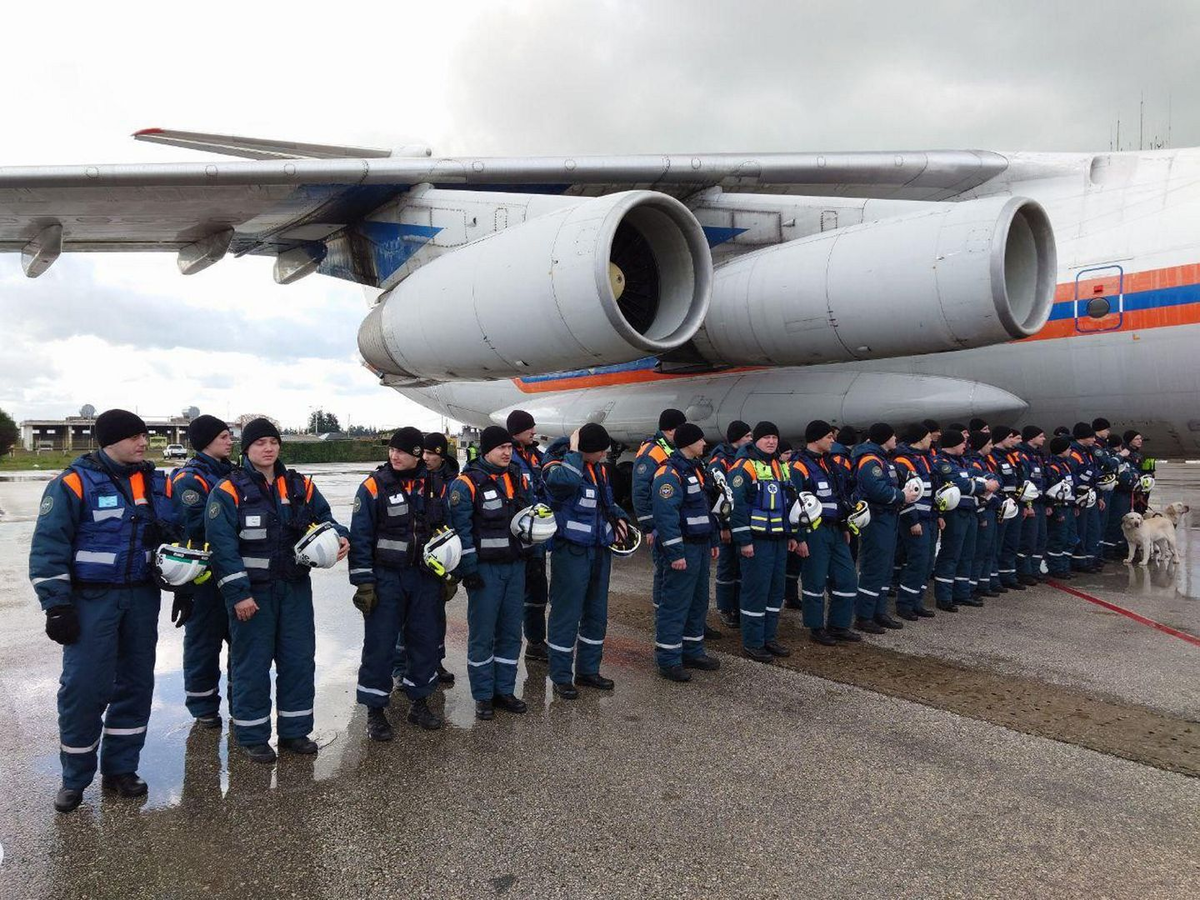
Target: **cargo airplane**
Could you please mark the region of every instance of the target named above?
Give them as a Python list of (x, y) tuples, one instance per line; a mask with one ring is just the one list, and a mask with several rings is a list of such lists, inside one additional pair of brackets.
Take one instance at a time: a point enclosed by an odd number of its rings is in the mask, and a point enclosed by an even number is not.
[(617, 441), (632, 444), (653, 430), (659, 410), (675, 405), (716, 439), (731, 420), (771, 418), (792, 438), (813, 418), (855, 424), (969, 417), (1050, 427), (1100, 415), (1146, 434), (1155, 455), (1194, 454), (1200, 445), (1200, 149), (1091, 153), (956, 151), (662, 155), (564, 158), (437, 158), (424, 146), (370, 149), (149, 129), (135, 138), (239, 158), (205, 163), (0, 168), (0, 251), (20, 252), (25, 273), (36, 278), (64, 252), (173, 251), (182, 274), (194, 274), (230, 255), (271, 255), (280, 284), (318, 272), (382, 290), (357, 335), (362, 358), (382, 382), (434, 411), (474, 425), (503, 422), (511, 408), (529, 409), (545, 434), (565, 433), (588, 421), (602, 422)]

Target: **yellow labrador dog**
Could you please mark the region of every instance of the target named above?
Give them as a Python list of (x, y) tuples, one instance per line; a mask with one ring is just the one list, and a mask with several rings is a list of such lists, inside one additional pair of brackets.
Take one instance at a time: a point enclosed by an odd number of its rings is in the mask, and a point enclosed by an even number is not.
[(1149, 565), (1151, 555), (1161, 558), (1169, 554), (1169, 563), (1177, 563), (1179, 559), (1176, 543), (1175, 528), (1182, 515), (1190, 509), (1181, 503), (1172, 503), (1162, 512), (1148, 512), (1145, 516), (1132, 512), (1123, 517), (1121, 527), (1129, 547), (1129, 552), (1124, 564), (1132, 565), (1140, 547), (1142, 555), (1140, 565), (1144, 567)]

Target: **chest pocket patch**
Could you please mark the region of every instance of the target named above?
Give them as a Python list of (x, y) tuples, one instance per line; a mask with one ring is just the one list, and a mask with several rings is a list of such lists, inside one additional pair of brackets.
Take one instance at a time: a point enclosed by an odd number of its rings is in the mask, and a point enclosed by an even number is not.
[(482, 494), (483, 500), (481, 505), (483, 510), (491, 512), (498, 511), (502, 508), (503, 502), (498, 492), (493, 488), (488, 488), (483, 490)]
[(119, 498), (115, 495), (102, 495), (97, 498), (97, 507), (100, 509), (113, 509), (119, 507)]

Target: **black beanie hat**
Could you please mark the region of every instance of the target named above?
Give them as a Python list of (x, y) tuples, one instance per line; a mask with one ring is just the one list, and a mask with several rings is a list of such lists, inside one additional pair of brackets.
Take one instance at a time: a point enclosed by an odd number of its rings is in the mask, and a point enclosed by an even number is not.
[(792, 452), (793, 446), (788, 440), (780, 439), (777, 448), (777, 454), (782, 457)]
[(1053, 436), (1071, 436), (1071, 429), (1064, 425), (1057, 426), (1053, 432)]
[(578, 442), (580, 452), (589, 453), (607, 450), (611, 444), (611, 440), (605, 428), (597, 423), (587, 423), (580, 429)]
[(972, 450), (979, 451), (992, 440), (990, 434), (977, 430), (970, 432), (969, 441)]
[(676, 426), (673, 442), (676, 447), (680, 448), (692, 445), (704, 437), (702, 429), (697, 425), (686, 421)]
[(840, 429), (837, 438), (840, 443), (848, 447), (857, 443), (859, 439), (859, 435), (856, 429), (852, 426), (847, 425)]
[(985, 420), (977, 417), (971, 419), (969, 423), (969, 430), (973, 432), (982, 430), (989, 427)]
[(195, 451), (203, 451), (219, 434), (228, 429), (228, 425), (223, 421), (211, 415), (200, 415), (191, 421), (188, 428), (188, 439)]
[(958, 429), (951, 429), (943, 432), (940, 441), (940, 446), (944, 449), (951, 448), (955, 448), (964, 444), (965, 440), (965, 436), (963, 431)]
[(1029, 425), (1022, 430), (1022, 440), (1027, 442), (1035, 438), (1039, 435), (1044, 434), (1044, 430), (1037, 426)]
[(424, 449), (424, 435), (419, 429), (410, 426), (401, 428), (394, 432), (389, 442), (388, 447), (408, 453), (413, 456), (420, 457)]
[(148, 429), (144, 421), (134, 413), (121, 409), (111, 409), (101, 413), (95, 421), (94, 430), (97, 443), (100, 447), (106, 447), (128, 438), (147, 433)]
[(774, 436), (778, 438), (780, 435), (779, 430), (773, 422), (763, 420), (756, 424), (752, 432), (752, 437), (755, 442), (765, 436)]
[(494, 449), (506, 443), (512, 444), (513, 439), (510, 433), (503, 427), (496, 425), (492, 425), (485, 428), (480, 437), (480, 455), (485, 456)]
[(1122, 438), (1125, 445), (1129, 445), (1130, 441), (1141, 434), (1140, 432), (1134, 429), (1125, 431)]
[(1076, 439), (1084, 439), (1095, 436), (1095, 432), (1092, 426), (1085, 422), (1077, 422), (1074, 426), (1071, 432), (1072, 437)]
[(1055, 455), (1060, 454), (1069, 448), (1071, 441), (1066, 435), (1061, 435), (1053, 437), (1049, 444), (1050, 452)]
[(904, 442), (911, 445), (920, 441), (930, 434), (930, 430), (924, 423), (916, 423), (907, 427), (903, 433), (903, 438)]
[(682, 425), (686, 420), (686, 416), (682, 411), (672, 408), (662, 410), (658, 420), (658, 430), (662, 432), (672, 431)]
[(751, 426), (745, 422), (740, 420), (734, 420), (728, 427), (726, 431), (726, 438), (729, 444), (733, 444), (747, 435), (751, 433)]
[(1095, 431), (1099, 431), (1111, 428), (1111, 423), (1106, 418), (1098, 417), (1092, 421), (1092, 427)]
[(963, 432), (965, 434), (968, 430), (966, 426), (959, 423), (952, 423), (948, 426), (948, 430)]
[(895, 431), (889, 424), (878, 422), (871, 425), (868, 431), (868, 439), (872, 442), (881, 445), (888, 441), (895, 435)]
[(535, 421), (531, 414), (523, 410), (518, 409), (509, 413), (506, 422), (506, 428), (510, 435), (517, 434), (535, 427)]
[(832, 425), (824, 420), (814, 420), (807, 424), (805, 432), (805, 439), (806, 443), (812, 443), (821, 439), (830, 434), (833, 430)]
[(991, 435), (993, 442), (997, 444), (1005, 440), (1016, 433), (1014, 429), (1004, 425), (998, 425), (991, 430)]
[(926, 419), (920, 423), (931, 433), (941, 431), (941, 427), (936, 420)]
[(422, 444), (423, 450), (436, 453), (444, 458), (448, 458), (448, 442), (446, 436), (440, 432), (432, 432), (425, 435)]
[(282, 440), (278, 428), (267, 418), (257, 418), (252, 420), (242, 428), (241, 445), (243, 452), (259, 439), (266, 437), (273, 437), (277, 440)]

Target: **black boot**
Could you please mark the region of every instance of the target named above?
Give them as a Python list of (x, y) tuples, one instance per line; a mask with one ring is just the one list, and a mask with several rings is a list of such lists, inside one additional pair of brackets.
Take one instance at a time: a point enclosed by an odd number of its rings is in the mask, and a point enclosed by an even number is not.
[(900, 618), (909, 621), (917, 621), (919, 617), (916, 612), (908, 610), (898, 610), (896, 615)]
[(876, 624), (888, 629), (899, 629), (903, 628), (903, 624), (899, 621), (886, 614), (878, 615), (874, 620)]
[(773, 663), (775, 656), (764, 646), (759, 647), (743, 647), (742, 652), (744, 656), (753, 660), (763, 663)]
[(740, 628), (740, 618), (737, 612), (719, 612), (719, 618), (723, 625), (729, 628), (736, 630)]
[(939, 610), (946, 612), (958, 612), (958, 605), (954, 602), (946, 604), (942, 603), (937, 603), (936, 605)]
[(683, 664), (684, 668), (712, 671), (720, 668), (720, 663), (718, 659), (712, 656), (706, 655), (691, 657), (684, 657)]
[(494, 712), (493, 705), (491, 700), (477, 700), (475, 704), (475, 714), (477, 719), (486, 721), (494, 719)]
[(78, 807), (82, 801), (83, 791), (74, 789), (63, 786), (57, 791), (54, 802), (54, 806), (55, 810), (61, 813), (67, 813), (72, 811)]
[(869, 619), (860, 618), (855, 621), (854, 627), (860, 631), (871, 634), (883, 634), (886, 630), (874, 621)]
[(413, 701), (406, 719), (411, 723), (419, 725), (423, 730), (439, 730), (443, 724), (442, 718), (429, 709), (426, 699), (422, 698)]
[(139, 777), (136, 772), (110, 775), (103, 775), (102, 780), (102, 789), (109, 791), (114, 791), (123, 797), (131, 798), (147, 795), (148, 789), (146, 782)]
[(525, 657), (526, 661), (535, 661), (544, 662), (548, 661), (548, 646), (543, 642), (531, 642), (526, 646), (525, 653)]
[(222, 719), (219, 714), (215, 713), (210, 715), (197, 717), (194, 719), (196, 725), (202, 728), (214, 730), (219, 730), (222, 726)]
[(561, 683), (555, 682), (553, 685), (553, 692), (560, 697), (567, 700), (572, 700), (578, 698), (579, 692), (575, 686), (568, 682)]
[(691, 674), (684, 670), (683, 665), (675, 665), (667, 667), (659, 667), (659, 674), (666, 679), (677, 682), (689, 682), (691, 679)]
[(574, 681), (575, 685), (589, 687), (600, 690), (607, 691), (613, 690), (615, 686), (615, 682), (597, 673), (576, 675)]
[(922, 607), (914, 610), (914, 614), (919, 618), (931, 618), (935, 617), (935, 613), (932, 611)]
[(706, 624), (704, 628), (704, 638), (707, 640), (715, 640), (720, 639), (724, 634), (720, 631)]
[(453, 685), (455, 682), (455, 675), (439, 663), (437, 670), (437, 679), (439, 683), (447, 685)]
[(787, 657), (791, 655), (791, 650), (774, 640), (764, 641), (764, 648), (772, 655), (778, 657)]
[(827, 633), (837, 641), (842, 642), (862, 642), (862, 637), (848, 628), (831, 627), (827, 629)]
[(383, 708), (368, 707), (367, 730), (368, 736), (371, 740), (383, 742), (391, 741), (394, 736), (394, 732)]
[(271, 748), (269, 744), (263, 743), (262, 744), (248, 745), (243, 746), (242, 749), (248, 758), (258, 763), (271, 764), (275, 762), (277, 758), (275, 751)]
[(306, 736), (286, 738), (280, 738), (279, 743), (280, 749), (294, 754), (308, 756), (316, 755), (320, 749), (316, 743)]
[(813, 642), (827, 646), (835, 646), (838, 642), (836, 637), (832, 635), (824, 628), (814, 628), (810, 630), (810, 638)]
[(525, 702), (517, 698), (512, 694), (503, 695), (497, 694), (492, 699), (493, 706), (515, 714), (522, 714), (526, 712), (527, 706)]

